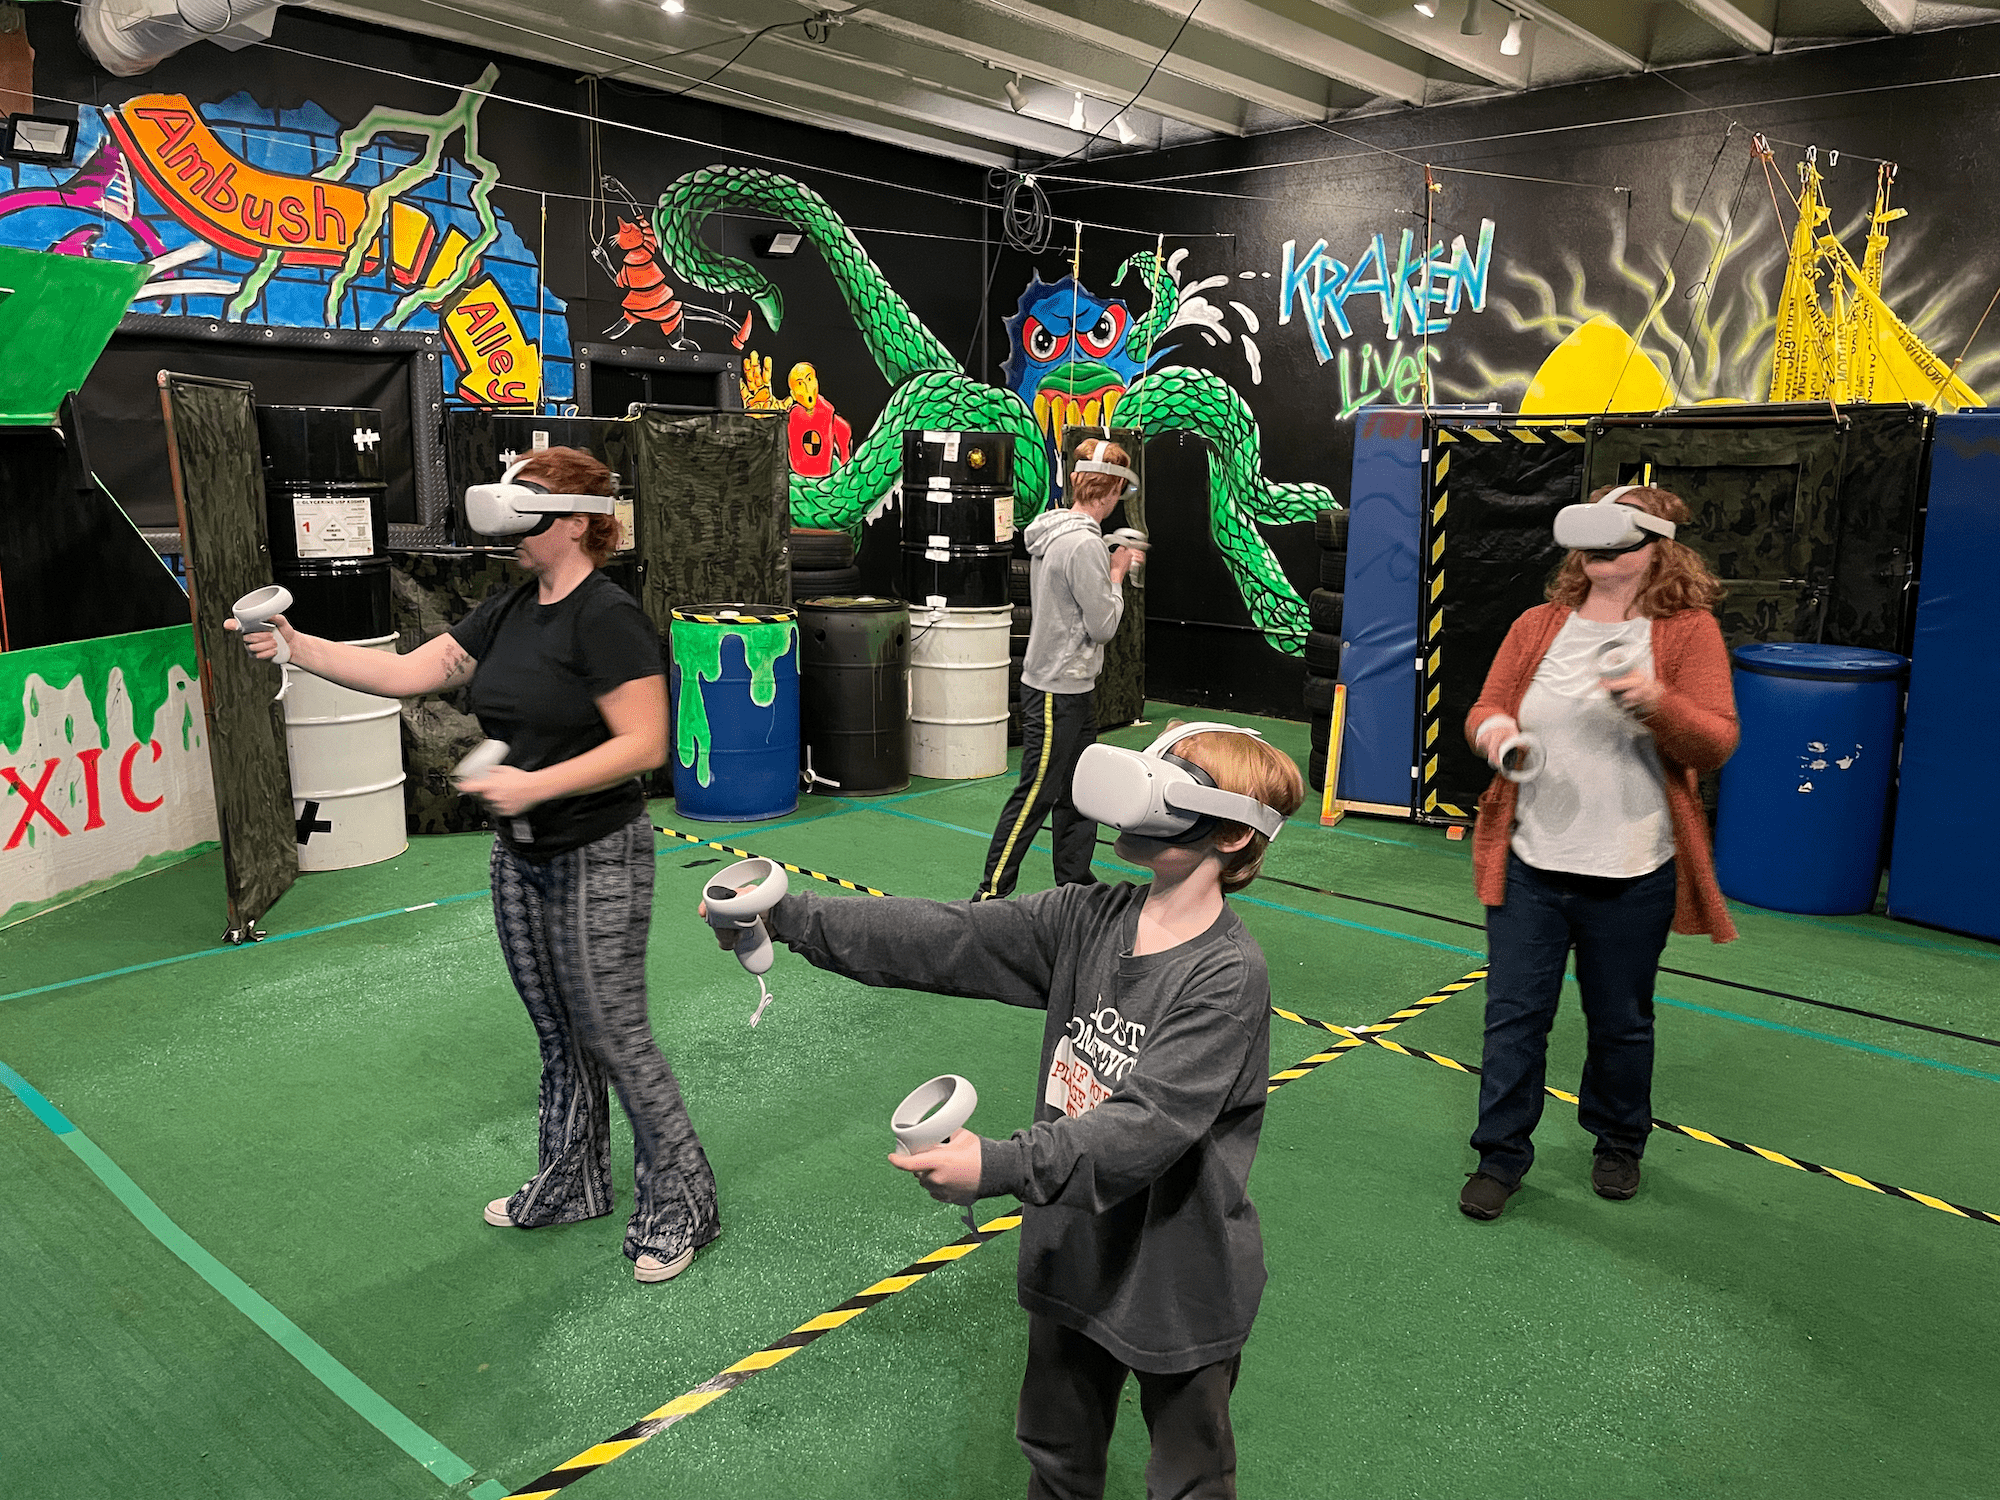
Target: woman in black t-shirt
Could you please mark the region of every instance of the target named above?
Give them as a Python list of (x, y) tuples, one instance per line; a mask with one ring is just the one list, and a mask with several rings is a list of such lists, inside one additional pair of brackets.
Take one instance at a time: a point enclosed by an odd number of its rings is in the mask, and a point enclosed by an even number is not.
[[(363, 692), (404, 698), (469, 684), (472, 708), (487, 736), (510, 746), (505, 764), (461, 784), (496, 815), (491, 889), (503, 956), (535, 1027), (541, 1051), (538, 1172), (516, 1193), (486, 1205), (488, 1224), (526, 1228), (591, 1219), (612, 1212), (607, 1085), (615, 1087), (634, 1127), (637, 1200), (623, 1243), (640, 1282), (671, 1280), (719, 1230), (716, 1186), (672, 1072), (652, 1037), (644, 986), (655, 867), (654, 838), (638, 776), (665, 763), (668, 730), (665, 678), (658, 633), (631, 597), (596, 570), (615, 547), (617, 524), (612, 515), (549, 515), (520, 539), (515, 559), (532, 577), (486, 600), (464, 620), (405, 657), (311, 637), (277, 621), (296, 666)], [(601, 462), (578, 450), (553, 447), (533, 454), (513, 480), (555, 495), (609, 495), (613, 479)], [(276, 654), (274, 636), (260, 633), (245, 642), (261, 658)]]

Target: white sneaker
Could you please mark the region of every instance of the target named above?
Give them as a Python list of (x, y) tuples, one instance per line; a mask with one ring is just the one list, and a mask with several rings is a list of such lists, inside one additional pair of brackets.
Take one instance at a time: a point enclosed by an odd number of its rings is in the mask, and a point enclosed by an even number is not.
[(692, 1247), (671, 1261), (663, 1261), (649, 1253), (643, 1253), (635, 1260), (635, 1280), (641, 1283), (655, 1283), (671, 1280), (683, 1272), (692, 1264), (696, 1251)]
[(494, 1199), (486, 1205), (483, 1211), (484, 1222), (497, 1227), (517, 1227), (508, 1210), (510, 1196)]

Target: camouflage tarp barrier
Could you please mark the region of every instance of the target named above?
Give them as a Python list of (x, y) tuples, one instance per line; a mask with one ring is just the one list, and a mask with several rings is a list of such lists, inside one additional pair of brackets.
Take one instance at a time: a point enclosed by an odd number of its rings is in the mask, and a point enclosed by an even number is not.
[(190, 594), (209, 738), (212, 777), (225, 870), (229, 941), (242, 941), (297, 878), (296, 830), (282, 707), (274, 700), (282, 681), (280, 668), (252, 658), (235, 635), (223, 628), (238, 597), (273, 583), (253, 390), (249, 385), (159, 372), (173, 486), (190, 575)]
[[(406, 827), (410, 835), (478, 831), (489, 827), (486, 811), (476, 800), (459, 794), (448, 777), (452, 769), (484, 737), (468, 706), (469, 689), (460, 688), (446, 694), (403, 700), (401, 711)], [(398, 653), (410, 654), (467, 616), (485, 598), (520, 581), (523, 575), (508, 564), (512, 548), (392, 553), (392, 601)]]
[(784, 604), (790, 599), (788, 465), (784, 422), (742, 413), (687, 416), (656, 408), (638, 409), (635, 507), (642, 574), (641, 605), (667, 638), (673, 607), (724, 602)]

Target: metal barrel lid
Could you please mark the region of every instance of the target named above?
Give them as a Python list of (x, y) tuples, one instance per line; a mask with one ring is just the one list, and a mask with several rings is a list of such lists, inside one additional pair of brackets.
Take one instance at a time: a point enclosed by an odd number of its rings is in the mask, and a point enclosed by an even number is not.
[(796, 610), (790, 606), (744, 603), (716, 603), (673, 607), (671, 617), (674, 621), (722, 625), (737, 625), (790, 623), (796, 620)]
[(1736, 647), (1731, 654), (1735, 666), (1752, 674), (1811, 680), (1862, 682), (1899, 679), (1908, 668), (1908, 659), (1898, 654), (1874, 649), (1799, 642), (1756, 642)]

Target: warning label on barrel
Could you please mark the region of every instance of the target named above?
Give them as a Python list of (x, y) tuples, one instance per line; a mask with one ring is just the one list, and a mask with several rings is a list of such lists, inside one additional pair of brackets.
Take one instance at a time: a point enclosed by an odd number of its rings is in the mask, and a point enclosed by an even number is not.
[(1013, 498), (1011, 493), (1003, 493), (995, 497), (994, 506), (994, 543), (1005, 543), (1011, 541), (1015, 532)]
[(302, 496), (293, 497), (292, 505), (298, 555), (300, 559), (372, 556), (375, 549), (369, 500), (366, 496)]

